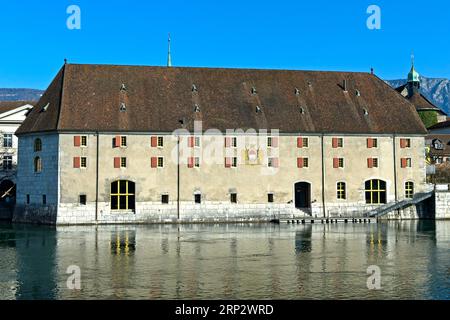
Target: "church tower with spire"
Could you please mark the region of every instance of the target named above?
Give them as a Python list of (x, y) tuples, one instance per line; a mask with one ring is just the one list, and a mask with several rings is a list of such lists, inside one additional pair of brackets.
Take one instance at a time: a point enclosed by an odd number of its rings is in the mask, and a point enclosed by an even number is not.
[(408, 75), (407, 82), (408, 96), (411, 97), (416, 93), (420, 92), (420, 74), (416, 71), (414, 63), (414, 55), (412, 55), (411, 64), (411, 69)]
[(412, 54), (411, 59), (411, 68), (408, 74), (407, 83), (395, 89), (398, 92), (415, 106), (416, 110), (423, 122), (426, 128), (430, 127), (439, 122), (446, 121), (447, 115), (440, 108), (435, 105), (426, 97), (420, 92), (421, 86), (421, 78), (420, 74), (416, 71), (415, 67), (414, 54)]

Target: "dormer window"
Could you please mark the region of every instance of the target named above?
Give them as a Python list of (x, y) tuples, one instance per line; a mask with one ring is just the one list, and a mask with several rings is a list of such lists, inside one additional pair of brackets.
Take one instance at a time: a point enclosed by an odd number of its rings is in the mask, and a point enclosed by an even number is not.
[(252, 95), (256, 95), (257, 93), (257, 89), (254, 87), (252, 87), (251, 91)]
[(433, 148), (436, 150), (444, 150), (444, 143), (443, 145), (442, 141), (438, 140), (435, 140), (433, 143)]
[(192, 90), (191, 88), (192, 92), (198, 92), (198, 90), (195, 84), (192, 84)]
[(46, 112), (47, 111), (50, 104), (51, 103), (47, 103), (43, 108), (42, 106), (41, 112)]
[(120, 91), (127, 91), (126, 85), (123, 83), (121, 85)]
[(126, 112), (127, 108), (126, 109), (126, 104), (125, 103), (121, 103), (120, 108), (120, 112)]
[(194, 107), (194, 112), (199, 113), (201, 110), (198, 104), (195, 104)]
[(297, 88), (295, 88), (295, 95), (298, 96), (300, 95), (300, 90)]
[(261, 111), (262, 111), (260, 106), (256, 106), (256, 113), (261, 113)]

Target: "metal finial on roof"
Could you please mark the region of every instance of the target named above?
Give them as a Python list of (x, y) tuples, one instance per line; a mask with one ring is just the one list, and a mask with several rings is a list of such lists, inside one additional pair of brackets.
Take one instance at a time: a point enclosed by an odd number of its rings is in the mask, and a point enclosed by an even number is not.
[(167, 63), (167, 67), (172, 67), (171, 54), (171, 41), (170, 32), (168, 35), (168, 54)]

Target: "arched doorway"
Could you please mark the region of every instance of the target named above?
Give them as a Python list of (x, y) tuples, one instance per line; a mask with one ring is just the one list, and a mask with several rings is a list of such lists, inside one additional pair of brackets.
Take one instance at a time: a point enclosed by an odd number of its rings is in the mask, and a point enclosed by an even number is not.
[(135, 212), (135, 183), (131, 181), (125, 180), (119, 180), (111, 183), (111, 210), (118, 211), (130, 211)]
[(372, 179), (374, 180), (369, 180), (365, 182), (365, 196), (366, 204), (386, 204), (387, 202), (387, 191), (386, 182), (382, 180), (378, 179)]
[(310, 209), (311, 207), (311, 184), (306, 182), (299, 182), (294, 185), (295, 198), (295, 207), (299, 209)]

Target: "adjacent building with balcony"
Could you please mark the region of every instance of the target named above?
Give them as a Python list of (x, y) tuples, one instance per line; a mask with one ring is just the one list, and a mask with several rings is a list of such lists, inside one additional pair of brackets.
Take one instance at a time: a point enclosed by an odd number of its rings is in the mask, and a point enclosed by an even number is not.
[(26, 118), (26, 114), (32, 109), (34, 102), (22, 101), (0, 101), (0, 203), (9, 203), (14, 202), (15, 198), (16, 169), (17, 165), (17, 155), (18, 141), (14, 133)]

